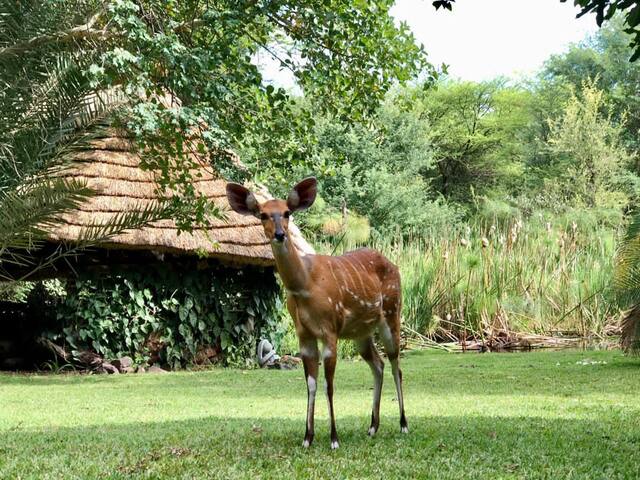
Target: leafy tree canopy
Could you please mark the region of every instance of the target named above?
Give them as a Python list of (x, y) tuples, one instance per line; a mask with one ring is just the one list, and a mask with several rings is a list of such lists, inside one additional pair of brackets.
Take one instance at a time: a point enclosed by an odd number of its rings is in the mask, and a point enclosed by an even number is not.
[[(116, 88), (127, 97), (126, 122), (150, 153), (146, 166), (162, 172), (164, 186), (175, 188), (177, 184), (187, 187), (190, 181), (186, 156), (180, 159), (183, 140), (196, 130), (208, 148), (219, 151), (261, 139), (260, 153), (274, 162), (299, 162), (305, 158), (297, 143), (291, 150), (285, 138), (293, 132), (300, 138), (312, 122), (311, 116), (291, 115), (291, 101), (286, 91), (265, 83), (255, 60), (256, 54), (266, 52), (294, 74), (306, 96), (314, 100), (318, 107), (352, 120), (359, 120), (372, 112), (392, 84), (408, 80), (423, 72), (433, 74), (422, 48), (417, 46), (406, 25), (396, 26), (389, 12), (393, 1), (351, 2), (341, 0), (323, 1), (198, 1), (62, 0), (45, 2), (8, 2), (3, 6), (0, 62), (15, 73), (14, 91), (26, 90), (17, 81), (26, 74), (28, 81), (46, 73), (46, 61), (63, 53), (80, 56), (94, 89)], [(167, 93), (178, 98), (181, 109), (165, 105)], [(18, 92), (6, 109), (16, 106), (23, 94)], [(170, 168), (168, 157), (179, 163)]]
[[(146, 153), (143, 166), (160, 172), (160, 189), (177, 193), (185, 208), (173, 216), (184, 231), (207, 219), (213, 207), (193, 190), (193, 176), (197, 174), (189, 154), (193, 149), (210, 156), (222, 173), (239, 175), (237, 166), (227, 153), (232, 149), (252, 147), (266, 162), (286, 168), (306, 161), (305, 140), (312, 132), (313, 118), (305, 109), (293, 116), (293, 100), (283, 88), (275, 88), (263, 79), (255, 57), (259, 54), (271, 55), (283, 69), (291, 70), (313, 107), (355, 122), (368, 118), (391, 85), (423, 75), (430, 79), (435, 73), (405, 24), (396, 25), (389, 13), (392, 0), (367, 1), (195, 0), (46, 0), (27, 2), (0, 0), (0, 66), (3, 83), (0, 89), (0, 209), (13, 219), (0, 234), (0, 256), (18, 242), (11, 240), (43, 236), (39, 227), (53, 221), (92, 193), (74, 182), (38, 183), (40, 190), (24, 187), (26, 181), (48, 178), (46, 173), (84, 143), (103, 125), (115, 118), (130, 129)], [(133, 226), (136, 222), (121, 222), (120, 227)]]

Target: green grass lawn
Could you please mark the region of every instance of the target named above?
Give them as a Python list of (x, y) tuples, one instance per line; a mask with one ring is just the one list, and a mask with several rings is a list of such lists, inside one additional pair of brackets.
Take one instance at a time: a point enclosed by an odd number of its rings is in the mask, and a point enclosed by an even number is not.
[[(414, 351), (403, 358), (406, 409), (411, 433), (401, 435), (390, 367), (386, 366), (380, 430), (375, 439), (368, 438), (372, 379), (366, 363), (342, 361), (337, 366), (335, 403), (341, 446), (338, 451), (330, 451), (326, 401), (319, 395), (316, 408), (316, 441), (309, 450), (301, 449), (307, 395), (302, 371), (220, 370), (152, 375), (108, 376), (0, 375), (0, 478), (453, 478), (640, 478), (640, 360), (623, 356), (619, 351), (597, 352), (564, 351), (510, 354), (453, 354)], [(584, 359), (607, 363), (583, 365), (575, 363)]]

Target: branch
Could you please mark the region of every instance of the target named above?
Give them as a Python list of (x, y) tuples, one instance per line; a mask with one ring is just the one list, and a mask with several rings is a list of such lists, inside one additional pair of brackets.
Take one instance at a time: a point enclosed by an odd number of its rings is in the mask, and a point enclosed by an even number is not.
[(56, 32), (52, 34), (35, 37), (23, 42), (7, 47), (0, 49), (0, 60), (5, 57), (17, 55), (25, 51), (34, 49), (49, 43), (68, 43), (76, 40), (91, 39), (101, 40), (110, 37), (109, 33), (103, 29), (94, 29), (93, 27), (101, 15), (100, 11), (91, 17), (87, 23), (72, 28), (67, 30)]
[[(0, 49), (0, 61), (5, 57), (14, 56), (50, 43), (68, 43), (79, 40), (91, 39), (96, 40), (103, 40), (116, 36), (105, 29), (94, 29), (93, 27), (101, 15), (101, 11), (92, 16), (87, 23), (74, 27), (70, 29), (32, 38), (28, 40), (11, 46)], [(174, 28), (174, 32), (178, 34), (182, 33), (190, 29), (194, 29), (206, 24), (205, 20), (201, 19), (194, 19), (194, 20), (183, 23)]]

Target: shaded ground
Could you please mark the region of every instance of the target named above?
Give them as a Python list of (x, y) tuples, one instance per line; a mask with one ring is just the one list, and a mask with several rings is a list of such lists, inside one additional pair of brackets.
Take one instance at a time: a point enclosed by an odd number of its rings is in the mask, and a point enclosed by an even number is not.
[(0, 478), (417, 478), (640, 478), (640, 435), (639, 360), (625, 357), (618, 351), (590, 352), (568, 351), (542, 353), (480, 354), (412, 353), (403, 358), (409, 435), (401, 435), (390, 367), (385, 370), (381, 429), (376, 439), (367, 438), (372, 380), (364, 362), (339, 362), (336, 377), (336, 410), (341, 449), (333, 453), (329, 448), (326, 402), (320, 395), (317, 402), (316, 441), (308, 451), (301, 449), (307, 396), (302, 371), (265, 371), (213, 370), (208, 372), (126, 376), (30, 376), (0, 375)]

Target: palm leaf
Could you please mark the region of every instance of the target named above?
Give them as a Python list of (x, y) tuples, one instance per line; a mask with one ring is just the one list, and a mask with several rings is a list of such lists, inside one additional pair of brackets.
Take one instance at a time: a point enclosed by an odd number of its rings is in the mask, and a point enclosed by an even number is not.
[(636, 213), (629, 224), (625, 234), (620, 243), (616, 255), (613, 283), (618, 303), (621, 308), (628, 309), (622, 322), (622, 330), (621, 345), (626, 351), (640, 353), (640, 213)]

